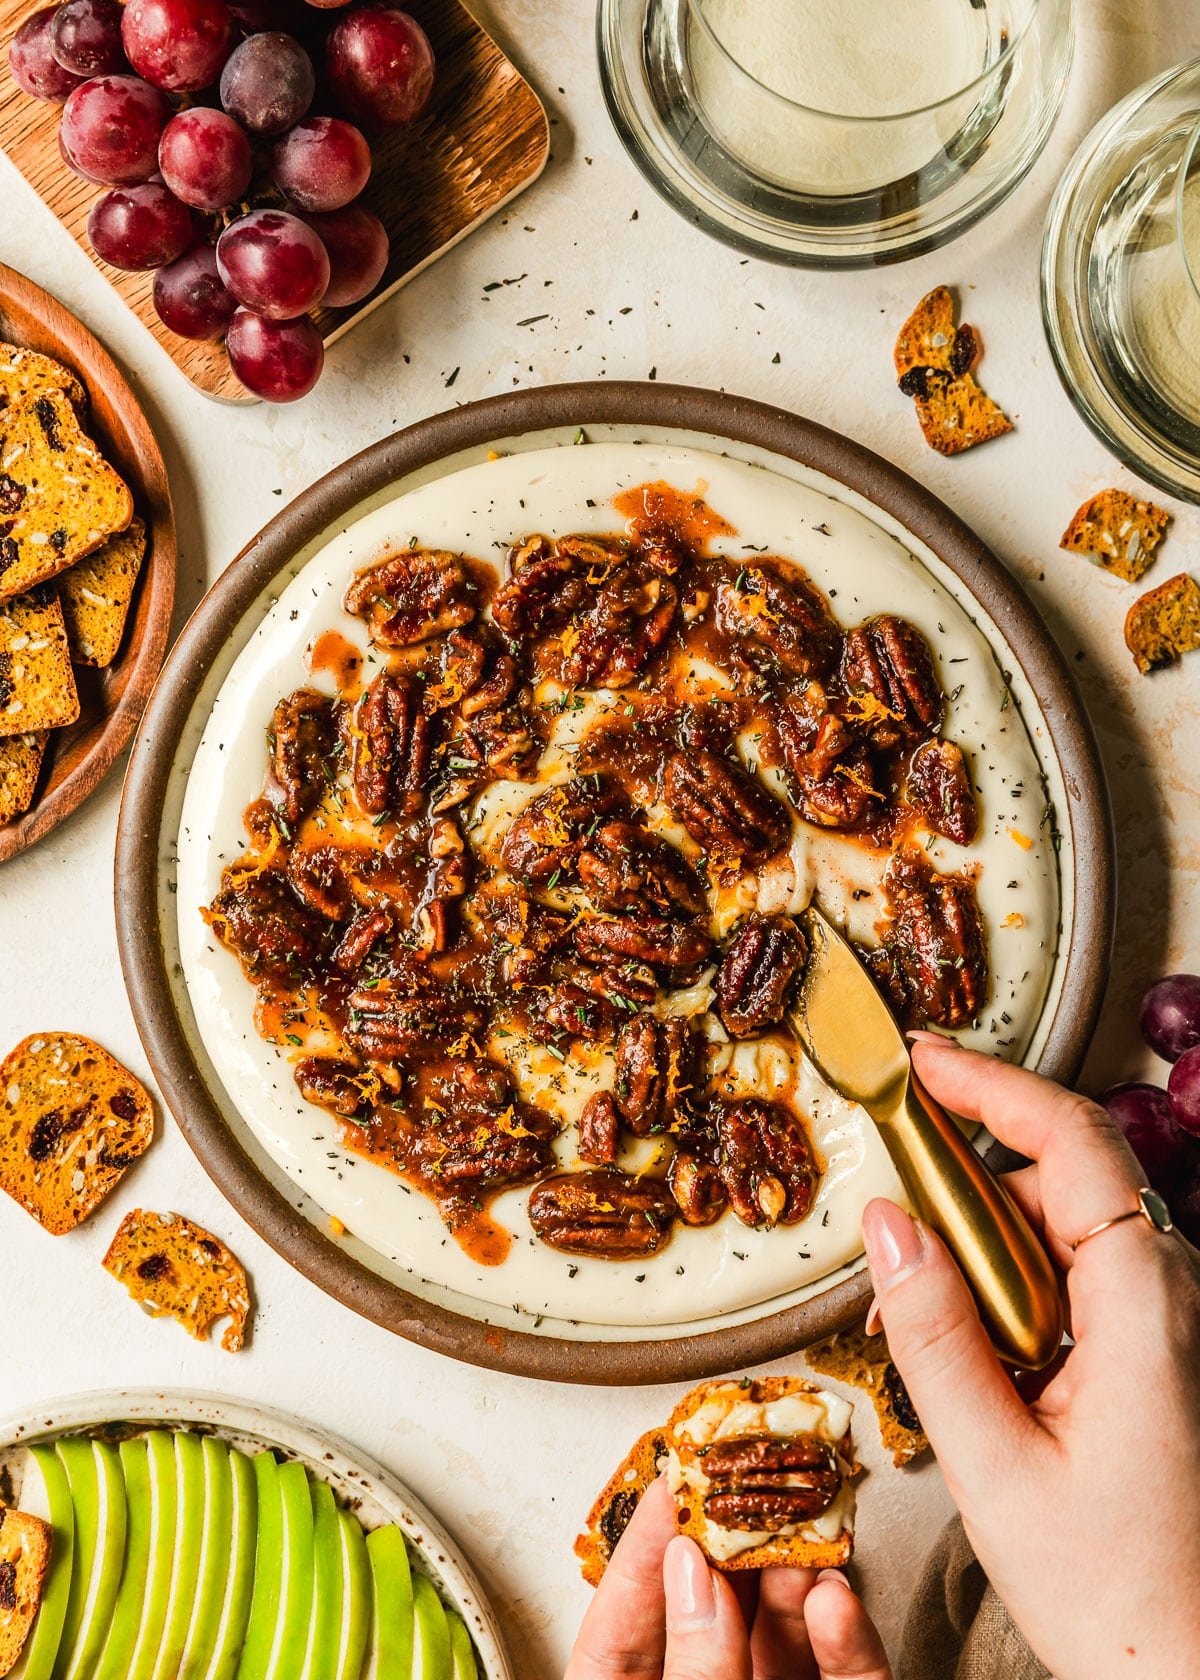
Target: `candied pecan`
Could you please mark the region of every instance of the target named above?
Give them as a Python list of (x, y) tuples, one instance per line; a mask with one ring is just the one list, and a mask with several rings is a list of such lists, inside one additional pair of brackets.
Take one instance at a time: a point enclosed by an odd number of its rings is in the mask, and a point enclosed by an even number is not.
[(311, 967), (323, 948), (323, 924), (289, 892), (282, 875), (274, 870), (248, 876), (235, 867), (224, 872), (221, 890), (215, 899), (207, 918), (218, 938), (238, 955), (248, 974), (294, 979)]
[(884, 614), (850, 631), (845, 637), (840, 676), (851, 696), (852, 713), (877, 745), (887, 748), (936, 732), (943, 716), (944, 698), (925, 638), (911, 623), (899, 617)]
[(438, 680), (426, 684), (424, 699), (426, 710), (439, 711), (456, 705), (464, 718), (501, 707), (512, 698), (520, 680), (517, 665), (486, 625), (477, 625), (469, 632), (454, 629), (441, 644)]
[(409, 1160), (436, 1181), (439, 1195), (472, 1196), (505, 1185), (527, 1183), (547, 1172), (554, 1163), (550, 1143), (559, 1126), (551, 1117), (535, 1107), (514, 1100), (511, 1080), (506, 1070), (495, 1063), (455, 1059), (438, 1068), (428, 1083), (424, 1102), (426, 1125), (409, 1144)]
[(693, 967), (707, 959), (713, 943), (706, 931), (697, 924), (685, 924), (654, 915), (630, 916), (619, 918), (597, 918), (579, 922), (573, 930), (574, 944), (586, 961), (593, 962), (630, 961), (671, 970)]
[(536, 1235), (545, 1243), (569, 1254), (617, 1260), (645, 1258), (659, 1251), (669, 1239), (677, 1210), (668, 1189), (660, 1179), (633, 1176), (612, 1169), (552, 1176), (538, 1185), (529, 1198), (529, 1216)]
[(807, 961), (807, 943), (797, 924), (788, 916), (755, 916), (748, 918), (727, 948), (717, 973), (715, 986), (719, 1016), (732, 1038), (746, 1038), (782, 1020), (789, 990)]
[(494, 621), (509, 638), (515, 640), (539, 633), (546, 623), (564, 618), (584, 604), (590, 596), (585, 574), (576, 555), (555, 550), (544, 538), (534, 540), (545, 545), (514, 570), (492, 597), (491, 610)]
[(717, 1115), (720, 1172), (734, 1212), (747, 1225), (757, 1227), (796, 1223), (809, 1211), (816, 1188), (817, 1173), (806, 1132), (796, 1116), (778, 1104), (748, 1097), (719, 1103)]
[(354, 734), (353, 777), (359, 803), (368, 814), (412, 815), (420, 809), (425, 793), (432, 748), (431, 723), (423, 713), (415, 681), (399, 673), (385, 672), (375, 679), (358, 704)]
[(605, 911), (644, 910), (647, 904), (668, 915), (698, 916), (707, 908), (703, 888), (691, 864), (665, 839), (630, 821), (612, 820), (602, 823), (590, 837), (577, 863), (581, 885), (596, 908)]
[(648, 1013), (641, 1013), (624, 1024), (617, 1042), (615, 1097), (622, 1118), (635, 1135), (642, 1136), (671, 1127), (700, 1083), (698, 1071), (700, 1052), (696, 1034), (688, 1021), (674, 1016), (661, 1020)]
[(721, 1527), (774, 1533), (788, 1525), (811, 1521), (832, 1505), (842, 1481), (830, 1446), (810, 1435), (786, 1437), (765, 1435), (734, 1437), (710, 1445), (702, 1460), (702, 1470), (710, 1485), (703, 1498), (705, 1515)]
[(358, 573), (344, 596), (345, 611), (367, 620), (374, 640), (385, 648), (414, 645), (442, 632), (460, 627), (475, 618), (477, 607), (460, 557), (445, 551), (410, 548), (388, 556)]
[(918, 747), (909, 762), (904, 787), (904, 798), (921, 816), (931, 830), (961, 845), (968, 845), (975, 839), (978, 828), (978, 814), (970, 778), (962, 750), (954, 743), (938, 737)]
[(441, 816), (432, 821), (427, 847), (430, 862), (423, 891), (414, 921), (420, 948), (430, 952), (444, 952), (451, 941), (454, 922), (454, 904), (465, 895), (468, 884), (468, 856), (465, 842), (456, 822), (452, 818)]
[(986, 944), (973, 881), (968, 876), (936, 874), (923, 854), (908, 849), (894, 855), (885, 876), (885, 890), (893, 915), (883, 940), (907, 1002), (907, 1018), (952, 1027), (964, 1025), (977, 1015), (986, 997), (988, 982)]
[(705, 1226), (714, 1222), (728, 1207), (728, 1195), (715, 1161), (680, 1147), (673, 1154), (668, 1171), (668, 1182), (683, 1221), (690, 1226)]
[(274, 712), (268, 738), (271, 746), (271, 777), (279, 793), (278, 803), (288, 824), (293, 828), (315, 807), (332, 778), (331, 763), (337, 744), (337, 728), (334, 704), (328, 697), (311, 690), (301, 689), (279, 702)]
[(295, 1081), (303, 1097), (311, 1103), (328, 1108), (343, 1118), (354, 1118), (366, 1105), (361, 1071), (352, 1062), (336, 1057), (316, 1056), (300, 1060), (294, 1070)]
[(824, 706), (825, 698), (818, 685), (814, 685), (799, 699), (786, 699), (775, 715), (775, 733), (785, 764), (794, 778), (797, 808), (805, 819), (819, 826), (834, 829), (851, 829), (865, 826), (872, 814), (873, 805), (883, 805), (883, 794), (876, 788), (874, 767), (868, 749), (846, 719), (824, 709), (814, 716), (813, 705)]
[(800, 568), (781, 562), (765, 562), (718, 581), (714, 595), (717, 626), (733, 639), (734, 652), (757, 668), (796, 677), (823, 673), (833, 664), (837, 645), (837, 628), (823, 595)]
[(350, 1013), (346, 1031), (347, 1040), (365, 1056), (391, 1062), (413, 1053), (426, 1052), (480, 1029), (485, 1016), (475, 1002), (445, 992), (432, 996), (410, 991), (398, 992), (395, 982), (388, 981), (355, 989), (349, 1000)]
[(353, 919), (333, 953), (333, 965), (339, 972), (348, 976), (356, 975), (379, 942), (395, 933), (395, 915), (389, 908), (383, 906), (361, 912)]
[(580, 1157), (591, 1164), (602, 1166), (614, 1164), (617, 1154), (620, 1119), (612, 1094), (606, 1090), (595, 1094), (587, 1101), (580, 1116), (578, 1150)]
[(510, 824), (501, 847), (502, 860), (511, 874), (532, 886), (544, 886), (573, 871), (586, 829), (622, 803), (616, 787), (597, 775), (556, 786), (531, 800)]
[(637, 1007), (652, 1000), (658, 990), (653, 973), (633, 963), (596, 970), (575, 964), (569, 976), (550, 986), (538, 996), (534, 1027), (538, 1037), (564, 1035), (595, 1040), (610, 1038)]
[(778, 850), (787, 840), (789, 825), (783, 806), (741, 767), (706, 750), (693, 753), (675, 753), (666, 762), (664, 777), (664, 800), (694, 840), (708, 851), (735, 856), (744, 863), (759, 861)]
[(623, 566), (610, 581), (599, 588), (589, 610), (573, 617), (563, 634), (560, 679), (570, 688), (606, 687), (619, 688), (630, 684), (661, 645), (672, 627), (679, 597), (673, 584), (636, 566)]
[(287, 855), (286, 872), (290, 885), (303, 902), (318, 914), (332, 921), (341, 922), (351, 913), (353, 902), (346, 871), (346, 859), (336, 846), (330, 845), (311, 847), (296, 847)]

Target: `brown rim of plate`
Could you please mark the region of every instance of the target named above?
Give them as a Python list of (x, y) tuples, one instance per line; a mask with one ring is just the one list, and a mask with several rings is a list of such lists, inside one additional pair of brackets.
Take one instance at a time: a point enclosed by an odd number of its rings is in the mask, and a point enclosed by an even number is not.
[(1111, 943), (1114, 896), (1113, 838), (1106, 784), (1092, 729), (1069, 669), (1033, 604), (1001, 563), (945, 505), (904, 473), (861, 446), (785, 410), (711, 391), (651, 383), (603, 382), (544, 387), (480, 401), (421, 421), (353, 456), (279, 512), (219, 578), (185, 628), (163, 672), (133, 750), (123, 796), (116, 847), (116, 923), (124, 974), (142, 1042), (165, 1099), (194, 1151), (237, 1210), (276, 1251), (334, 1298), (410, 1340), (475, 1365), (539, 1379), (617, 1385), (697, 1379), (774, 1360), (852, 1322), (864, 1312), (872, 1291), (864, 1270), (804, 1302), (743, 1323), (664, 1340), (614, 1341), (557, 1338), (493, 1325), (422, 1299), (380, 1276), (324, 1234), (263, 1175), (226, 1124), (193, 1058), (178, 1016), (160, 939), (158, 901), (161, 815), (178, 744), (205, 673), (247, 610), (302, 546), (394, 481), (458, 452), (529, 433), (610, 424), (703, 433), (770, 451), (812, 468), (868, 498), (934, 551), (994, 619), (1040, 702), (1067, 790), (1075, 907), (1062, 988), (1038, 1070), (1065, 1082), (1082, 1062), (1102, 1001)]
[(90, 331), (58, 301), (18, 272), (0, 263), (0, 338), (54, 358), (76, 374), (89, 394), (88, 429), (133, 490), (135, 507), (147, 524), (147, 549), (118, 656), (107, 668), (74, 667), (83, 708), (79, 721), (52, 734), (37, 789), (30, 811), (0, 830), (0, 864), (44, 838), (92, 794), (133, 736), (161, 666), (168, 641), (175, 592), (176, 546), (174, 518), (164, 460), (146, 416), (120, 370)]

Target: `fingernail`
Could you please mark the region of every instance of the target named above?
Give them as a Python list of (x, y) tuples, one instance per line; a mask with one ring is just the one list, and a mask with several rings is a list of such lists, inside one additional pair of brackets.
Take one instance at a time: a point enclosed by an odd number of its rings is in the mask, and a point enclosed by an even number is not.
[(663, 1569), (668, 1625), (673, 1628), (689, 1630), (710, 1625), (714, 1622), (716, 1613), (715, 1595), (708, 1565), (696, 1544), (686, 1537), (678, 1536), (671, 1540), (666, 1549)]
[(959, 1040), (946, 1034), (923, 1029), (915, 1029), (907, 1032), (905, 1036), (912, 1042), (924, 1043), (957, 1048), (961, 1047)]
[(817, 1578), (818, 1582), (827, 1580), (836, 1581), (848, 1587), (850, 1584), (846, 1575), (840, 1570), (833, 1568), (825, 1568), (820, 1571)]
[(882, 1320), (877, 1298), (873, 1297), (867, 1313), (864, 1327), (865, 1333), (868, 1337), (876, 1335), (882, 1327)]
[(921, 1265), (925, 1256), (924, 1240), (916, 1222), (896, 1204), (885, 1199), (874, 1199), (865, 1209), (863, 1219), (864, 1242), (872, 1276), (877, 1292), (888, 1289), (901, 1281)]

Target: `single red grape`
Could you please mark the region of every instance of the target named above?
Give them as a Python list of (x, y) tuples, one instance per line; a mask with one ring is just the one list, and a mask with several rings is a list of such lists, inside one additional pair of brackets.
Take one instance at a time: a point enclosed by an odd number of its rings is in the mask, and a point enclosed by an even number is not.
[(66, 101), (58, 135), (64, 156), (72, 169), (88, 179), (107, 185), (131, 185), (146, 181), (157, 171), (159, 136), (172, 111), (163, 94), (135, 76), (96, 77), (78, 86)]
[(321, 239), (328, 253), (331, 270), (331, 278), (322, 302), (324, 307), (343, 307), (359, 302), (376, 289), (386, 269), (389, 255), (389, 239), (382, 222), (373, 214), (356, 204), (330, 213), (309, 215), (305, 219)]
[(112, 188), (95, 201), (88, 216), (88, 236), (94, 252), (103, 261), (122, 270), (153, 270), (175, 260), (189, 245), (193, 237), (192, 218), (187, 208), (162, 184), (146, 183), (138, 185)]
[(332, 90), (353, 118), (366, 122), (395, 127), (412, 122), (428, 105), (434, 85), (435, 61), (432, 47), (423, 29), (409, 14), (394, 6), (358, 7), (334, 23), (326, 42), (326, 66)]
[(170, 330), (185, 338), (199, 340), (216, 340), (224, 335), (237, 304), (219, 277), (214, 247), (202, 243), (158, 271), (154, 280), (153, 301), (158, 316)]
[(201, 210), (218, 210), (226, 208), (246, 195), (254, 166), (250, 142), (238, 124), (223, 111), (197, 105), (175, 115), (164, 128), (159, 147), (159, 166), (165, 183), (185, 203)]
[(1146, 1083), (1130, 1082), (1114, 1087), (1101, 1098), (1102, 1105), (1124, 1134), (1153, 1187), (1166, 1195), (1176, 1182), (1186, 1160), (1187, 1146), (1172, 1118), (1172, 1109), (1166, 1091)]
[(67, 0), (58, 9), (52, 29), (52, 48), (57, 61), (69, 71), (84, 77), (122, 72), (128, 68), (121, 37), (122, 6), (115, 0)]
[(324, 348), (320, 333), (307, 315), (289, 321), (268, 319), (245, 308), (238, 308), (227, 331), (226, 348), (233, 371), (250, 392), (268, 401), (279, 403), (294, 401), (308, 394), (316, 384), (323, 367)]
[(197, 91), (215, 83), (230, 52), (235, 32), (231, 14), (223, 0), (127, 0), (122, 21), (122, 39), (127, 57), (135, 70), (154, 86), (173, 92)]
[(1186, 1051), (1200, 1044), (1200, 975), (1182, 973), (1165, 977), (1154, 984), (1145, 995), (1141, 1006), (1140, 1023), (1143, 1035), (1150, 1048), (1163, 1059), (1174, 1062)]
[(73, 90), (81, 85), (84, 78), (65, 69), (58, 61), (53, 52), (53, 28), (59, 7), (48, 6), (30, 14), (17, 29), (10, 44), (8, 58), (10, 73), (17, 84), (28, 96), (55, 103), (64, 102)]
[(217, 244), (217, 267), (226, 286), (247, 309), (282, 322), (305, 314), (322, 300), (330, 280), (330, 260), (320, 238), (296, 216), (277, 210), (256, 210), (227, 226)]
[(283, 133), (305, 117), (315, 94), (315, 75), (311, 58), (295, 37), (272, 30), (247, 37), (231, 54), (220, 79), (220, 98), (224, 108), (254, 135), (271, 136)]
[(1172, 1116), (1176, 1125), (1192, 1135), (1200, 1135), (1200, 1045), (1185, 1051), (1175, 1063), (1169, 1076), (1167, 1089)]
[(275, 143), (271, 163), (273, 179), (282, 192), (301, 210), (320, 212), (334, 211), (348, 204), (362, 192), (372, 171), (371, 151), (361, 132), (349, 123), (326, 115), (305, 119)]

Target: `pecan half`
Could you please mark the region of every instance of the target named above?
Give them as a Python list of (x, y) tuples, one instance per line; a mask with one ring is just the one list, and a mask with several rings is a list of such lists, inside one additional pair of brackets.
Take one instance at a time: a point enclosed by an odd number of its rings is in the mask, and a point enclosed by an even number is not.
[(613, 1164), (617, 1158), (620, 1118), (612, 1093), (606, 1091), (595, 1093), (587, 1102), (580, 1116), (578, 1150), (580, 1157), (593, 1165), (604, 1166)]
[(353, 901), (346, 870), (346, 857), (337, 847), (330, 845), (311, 847), (295, 847), (287, 854), (286, 873), (293, 890), (306, 905), (318, 914), (334, 922), (344, 921), (351, 912)]
[(664, 915), (698, 916), (707, 908), (704, 892), (695, 870), (670, 842), (635, 823), (620, 819), (603, 822), (587, 839), (586, 848), (579, 857), (578, 869), (581, 886), (598, 910), (614, 912), (633, 910), (643, 911), (648, 905)]
[(448, 552), (413, 548), (397, 552), (358, 573), (345, 594), (344, 610), (367, 620), (373, 639), (384, 648), (409, 646), (472, 621), (478, 609), (460, 557)]
[(511, 574), (492, 597), (491, 610), (494, 621), (509, 638), (514, 640), (537, 634), (549, 623), (566, 617), (586, 603), (589, 595), (585, 568), (576, 554), (558, 551), (548, 538), (533, 538), (509, 552)]
[(751, 666), (797, 678), (824, 672), (832, 665), (837, 649), (837, 628), (822, 594), (801, 569), (786, 563), (768, 561), (739, 571), (736, 576), (719, 581), (714, 594), (717, 626), (734, 639), (735, 649)]
[(706, 1226), (718, 1219), (728, 1206), (728, 1194), (715, 1161), (681, 1147), (673, 1154), (668, 1171), (668, 1182), (683, 1221), (690, 1226)]
[(235, 867), (224, 872), (221, 889), (207, 916), (216, 936), (238, 955), (247, 974), (256, 978), (262, 975), (295, 981), (311, 967), (323, 948), (325, 927), (306, 906), (301, 906), (287, 888), (283, 876), (274, 870), (247, 877)]
[(395, 816), (416, 814), (424, 801), (432, 748), (431, 722), (422, 712), (417, 682), (399, 673), (385, 672), (375, 679), (358, 704), (354, 734), (353, 775), (355, 790), (363, 810), (374, 816), (387, 812)]
[(832, 1505), (842, 1481), (831, 1448), (813, 1436), (782, 1437), (763, 1435), (737, 1437), (712, 1444), (704, 1454), (700, 1466), (711, 1484), (703, 1499), (705, 1515), (722, 1528), (774, 1533), (789, 1525), (811, 1521)]
[(457, 924), (456, 909), (468, 886), (469, 856), (463, 836), (456, 822), (451, 817), (439, 816), (432, 821), (427, 846), (429, 866), (414, 922), (418, 945), (423, 950), (434, 953), (444, 952), (450, 944)]
[(844, 830), (863, 827), (886, 801), (876, 785), (874, 767), (868, 747), (845, 718), (825, 709), (825, 691), (813, 684), (803, 697), (785, 699), (775, 717), (775, 734), (785, 764), (794, 779), (797, 808), (805, 819), (821, 827)]
[(733, 1038), (746, 1038), (782, 1020), (789, 991), (807, 961), (807, 943), (796, 922), (785, 916), (752, 916), (743, 925), (724, 954), (716, 976), (715, 987), (720, 1018)]
[(679, 601), (675, 585), (639, 566), (622, 566), (608, 583), (598, 589), (590, 609), (573, 617), (564, 630), (559, 668), (561, 679), (570, 688), (608, 687), (619, 688), (629, 685), (665, 640), (671, 628)]
[(622, 803), (619, 793), (609, 782), (598, 776), (575, 780), (549, 789), (529, 802), (511, 823), (501, 846), (501, 858), (511, 874), (533, 887), (546, 886), (572, 873), (588, 827), (596, 823)]
[(559, 1175), (544, 1180), (529, 1196), (529, 1216), (536, 1235), (550, 1246), (570, 1254), (615, 1260), (644, 1258), (659, 1251), (668, 1242), (677, 1210), (668, 1189), (660, 1179), (632, 1176), (612, 1169)]
[(467, 1033), (477, 1032), (483, 1024), (483, 1011), (473, 1001), (446, 993), (431, 995), (399, 990), (393, 981), (357, 988), (350, 996), (346, 1039), (367, 1058), (391, 1061), (416, 1053), (429, 1053)]
[(271, 748), (271, 777), (278, 791), (278, 803), (289, 826), (294, 827), (315, 807), (332, 778), (332, 761), (337, 749), (337, 727), (334, 703), (326, 696), (311, 690), (299, 690), (276, 705), (269, 733)]
[(499, 708), (511, 699), (519, 684), (519, 672), (515, 661), (503, 648), (495, 634), (485, 625), (475, 625), (470, 631), (452, 630), (441, 643), (436, 679), (426, 683), (424, 698), (425, 710), (438, 711), (456, 707), (463, 718), (471, 718), (482, 712)]
[(390, 937), (396, 932), (395, 916), (392, 910), (383, 906), (361, 912), (350, 924), (333, 953), (333, 965), (339, 972), (348, 976), (356, 975), (379, 942)]
[(910, 622), (887, 614), (868, 621), (845, 635), (840, 676), (852, 698), (858, 696), (857, 719), (877, 745), (890, 748), (936, 732), (943, 717), (944, 699), (926, 640)]
[(692, 968), (705, 960), (711, 951), (712, 941), (702, 926), (673, 921), (661, 916), (629, 915), (619, 918), (596, 918), (579, 922), (573, 930), (574, 945), (586, 961), (597, 963), (631, 961), (669, 970)]
[(539, 1038), (567, 1037), (600, 1040), (611, 1038), (637, 1007), (653, 1000), (658, 988), (653, 973), (632, 963), (598, 970), (573, 964), (568, 975), (539, 992), (533, 1030)]
[(883, 942), (907, 1004), (906, 1019), (915, 1022), (923, 1020), (949, 1027), (963, 1026), (976, 1017), (986, 998), (988, 983), (986, 943), (973, 881), (965, 875), (943, 875), (935, 872), (922, 854), (909, 850), (895, 854), (885, 874), (885, 890), (893, 915)]
[(545, 1173), (554, 1163), (550, 1143), (559, 1128), (553, 1118), (531, 1105), (515, 1101), (508, 1071), (491, 1062), (452, 1060), (437, 1069), (427, 1084), (424, 1114), (427, 1123), (407, 1150), (409, 1160), (436, 1183), (439, 1196), (472, 1197), (502, 1186), (529, 1182)]
[(688, 1021), (674, 1016), (663, 1020), (643, 1012), (624, 1024), (617, 1042), (615, 1096), (620, 1115), (634, 1135), (642, 1136), (671, 1127), (700, 1083), (699, 1069), (700, 1053), (698, 1038)]
[(664, 800), (694, 840), (708, 852), (731, 855), (746, 864), (762, 860), (785, 844), (789, 831), (787, 815), (780, 803), (739, 766), (706, 750), (688, 754), (674, 753), (667, 761), (664, 773)]
[(363, 1087), (363, 1075), (352, 1062), (336, 1057), (316, 1056), (303, 1059), (297, 1063), (294, 1072), (295, 1081), (303, 1097), (311, 1103), (328, 1108), (343, 1118), (353, 1118), (367, 1105)]
[(720, 1102), (717, 1111), (720, 1173), (734, 1211), (742, 1222), (755, 1228), (797, 1223), (809, 1210), (815, 1193), (818, 1176), (807, 1135), (798, 1118), (780, 1105), (750, 1097)]
[(970, 777), (962, 751), (955, 743), (938, 738), (921, 745), (910, 758), (904, 786), (904, 798), (920, 815), (931, 830), (961, 845), (968, 845), (975, 839), (978, 829), (978, 814)]

